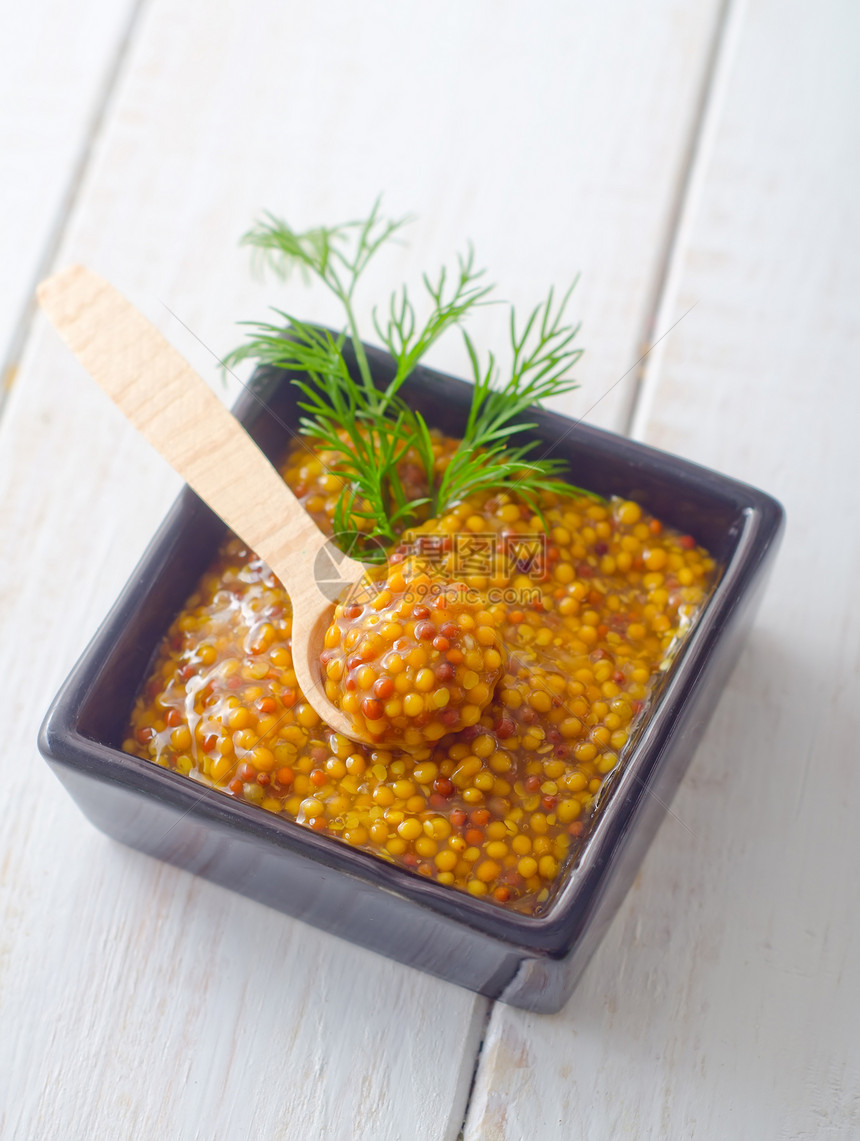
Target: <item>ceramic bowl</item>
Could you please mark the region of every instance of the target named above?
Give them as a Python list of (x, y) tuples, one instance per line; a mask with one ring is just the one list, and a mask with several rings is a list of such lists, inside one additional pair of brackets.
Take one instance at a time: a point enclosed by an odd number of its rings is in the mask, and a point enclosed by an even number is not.
[[(151, 542), (136, 571), (54, 701), (40, 732), (40, 749), (92, 823), (116, 839), (353, 942), (490, 997), (532, 1010), (552, 1013), (563, 1005), (629, 886), (703, 732), (752, 620), (783, 525), (783, 512), (776, 500), (742, 483), (635, 442), (546, 411), (535, 412), (536, 435), (568, 462), (572, 481), (606, 496), (632, 498), (667, 524), (692, 535), (714, 555), (721, 567), (717, 585), (662, 685), (660, 694), (628, 755), (603, 790), (581, 846), (544, 914), (537, 917), (515, 913), (439, 884), (120, 750), (130, 710), (160, 641), (214, 555), (225, 526), (186, 487)], [(234, 411), (270, 457), (280, 458), (298, 422), (297, 391), (284, 371), (259, 369)], [(418, 369), (403, 392), (432, 425), (454, 436), (462, 433), (472, 386), (428, 369)], [(393, 374), (389, 357), (368, 348), (375, 377), (382, 384)]]

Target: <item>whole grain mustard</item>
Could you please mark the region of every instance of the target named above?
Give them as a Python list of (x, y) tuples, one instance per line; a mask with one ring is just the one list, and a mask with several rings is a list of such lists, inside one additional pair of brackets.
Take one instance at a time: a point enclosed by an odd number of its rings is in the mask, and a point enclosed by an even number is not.
[[(328, 695), (380, 739), (378, 748), (357, 745), (324, 725), (296, 685), (290, 646), (291, 607), (281, 583), (237, 538), (229, 537), (166, 635), (132, 713), (124, 750), (454, 888), (525, 913), (540, 913), (579, 847), (607, 778), (619, 767), (668, 666), (714, 583), (715, 561), (689, 536), (670, 530), (632, 501), (542, 495), (540, 517), (512, 490), (480, 495), (403, 535), (373, 596), (341, 602), (328, 632), (322, 667)], [(318, 522), (328, 531), (342, 482), (332, 469), (336, 456), (303, 445), (290, 452), (284, 470), (286, 480)], [(433, 443), (441, 465), (457, 442), (437, 435)]]

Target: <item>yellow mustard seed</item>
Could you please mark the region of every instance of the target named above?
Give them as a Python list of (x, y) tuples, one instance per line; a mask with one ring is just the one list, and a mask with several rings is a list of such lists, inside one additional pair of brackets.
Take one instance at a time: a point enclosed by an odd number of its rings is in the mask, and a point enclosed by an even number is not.
[[(432, 878), (441, 884), (527, 913), (550, 898), (571, 852), (582, 842), (596, 798), (626, 747), (632, 727), (647, 708), (666, 657), (682, 638), (709, 591), (716, 567), (709, 555), (626, 499), (604, 504), (578, 496), (541, 495), (542, 518), (511, 491), (479, 492), (403, 539), (413, 544), (420, 534), (449, 543), (441, 552), (449, 578), (459, 576), (478, 599), (477, 605), (434, 603), (434, 570), (405, 562), (388, 566), (382, 590), (355, 611), (340, 603), (325, 638), (324, 691), (350, 716), (381, 727), (380, 748), (357, 747), (321, 722), (298, 687), (290, 650), (291, 608), (281, 587), (235, 538), (229, 538), (174, 624), (134, 709), (123, 749)], [(531, 535), (543, 528), (546, 519), (552, 548), (545, 579), (524, 571), (513, 551), (500, 555), (494, 568), (455, 567), (453, 535)], [(292, 452), (283, 469), (320, 526), (329, 530), (344, 479), (332, 470), (339, 454), (326, 447), (315, 458)], [(455, 443), (435, 434), (431, 437), (437, 477), (445, 470)]]

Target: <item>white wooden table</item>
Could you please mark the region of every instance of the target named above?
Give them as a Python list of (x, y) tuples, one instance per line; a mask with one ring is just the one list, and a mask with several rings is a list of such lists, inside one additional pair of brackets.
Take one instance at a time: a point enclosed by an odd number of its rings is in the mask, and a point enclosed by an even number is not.
[[(0, 14), (0, 360), (8, 396), (0, 414), (0, 603), (3, 748), (0, 752), (0, 1136), (19, 1139), (232, 1138), (494, 1139), (855, 1138), (860, 1136), (860, 827), (860, 655), (858, 465), (860, 322), (860, 8), (850, 0), (612, 0), (602, 5), (572, 0), (297, 4), (295, 0), (32, 0)], [(581, 270), (582, 386), (565, 409), (760, 485), (784, 501), (790, 522), (780, 560), (746, 649), (673, 806), (610, 932), (562, 1014), (525, 1015), (381, 959), (105, 840), (90, 827), (38, 756), (34, 739), (44, 708), (138, 558), (178, 485), (80, 373), (29, 301), (38, 276), (73, 259), (89, 263), (128, 293), (215, 384), (214, 356), (235, 343), (234, 324), (284, 297), (252, 278), (236, 240), (262, 207), (307, 224), (358, 215), (382, 189), (390, 212), (418, 215), (409, 243), (381, 267), (378, 286), (436, 264), (471, 237), (506, 296), (524, 305)], [(290, 299), (307, 317), (335, 317), (315, 293)], [(440, 367), (463, 368), (453, 342), (432, 358)], [(489, 310), (475, 335), (497, 339), (501, 317)]]

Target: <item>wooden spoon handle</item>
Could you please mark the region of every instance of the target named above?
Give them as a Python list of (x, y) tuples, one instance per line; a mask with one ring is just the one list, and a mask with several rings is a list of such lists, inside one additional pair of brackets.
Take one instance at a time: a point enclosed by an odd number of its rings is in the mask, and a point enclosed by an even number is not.
[(38, 298), (47, 315), (89, 373), (145, 437), (201, 497), (276, 573), (291, 595), (305, 593), (315, 557), (327, 540), (252, 439), (195, 371), (138, 310), (101, 277), (82, 266), (71, 266), (40, 284)]

